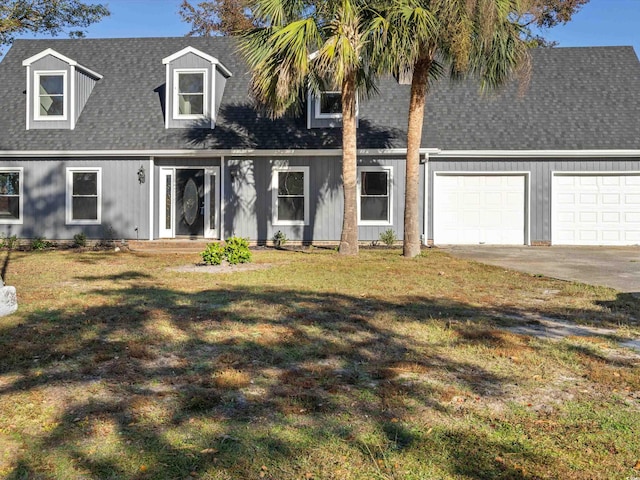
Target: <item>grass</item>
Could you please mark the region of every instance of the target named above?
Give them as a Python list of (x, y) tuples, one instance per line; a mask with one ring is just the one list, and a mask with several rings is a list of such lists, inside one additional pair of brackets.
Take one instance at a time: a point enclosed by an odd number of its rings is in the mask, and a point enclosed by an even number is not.
[[(199, 261), (199, 255), (55, 252), (11, 253), (6, 282), (17, 287), (21, 309), (14, 315), (0, 319), (0, 477), (11, 479), (196, 479), (615, 479), (640, 477), (640, 365), (638, 357), (618, 347), (616, 341), (639, 335), (639, 299), (607, 289), (542, 278), (452, 258), (434, 249), (413, 260), (402, 259), (397, 250), (363, 251), (358, 258), (343, 258), (328, 250), (301, 251), (258, 250), (253, 260), (270, 268), (229, 274), (179, 273), (167, 268)], [(534, 314), (616, 329), (609, 337), (571, 337), (558, 341), (530, 338), (504, 329)]]

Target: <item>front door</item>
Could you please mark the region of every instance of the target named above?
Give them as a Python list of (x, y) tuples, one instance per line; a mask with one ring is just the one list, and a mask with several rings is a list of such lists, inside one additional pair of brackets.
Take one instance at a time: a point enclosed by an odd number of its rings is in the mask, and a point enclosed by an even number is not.
[(159, 237), (164, 238), (172, 238), (184, 236), (206, 238), (218, 238), (220, 199), (220, 167), (209, 167), (205, 168), (162, 168), (160, 172), (159, 211)]
[(204, 183), (204, 170), (200, 169), (176, 169), (175, 201), (176, 223), (176, 236), (204, 237), (204, 213), (205, 203), (204, 198), (205, 194)]

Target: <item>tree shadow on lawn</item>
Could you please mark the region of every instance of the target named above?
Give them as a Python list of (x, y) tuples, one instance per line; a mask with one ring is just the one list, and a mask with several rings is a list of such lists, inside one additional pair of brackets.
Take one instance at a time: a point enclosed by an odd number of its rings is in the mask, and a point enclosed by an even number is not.
[[(417, 458), (435, 455), (446, 460), (441, 470), (468, 478), (533, 478), (515, 467), (496, 463), (495, 457), (514, 450), (533, 463), (554, 461), (518, 442), (496, 440), (472, 429), (426, 431), (411, 424), (411, 411), (428, 408), (435, 416), (455, 418), (457, 414), (451, 399), (456, 393), (500, 398), (504, 385), (517, 381), (509, 375), (497, 375), (476, 364), (433, 352), (439, 343), (420, 339), (411, 324), (431, 325), (451, 319), (490, 318), (496, 313), (451, 301), (412, 296), (395, 303), (375, 299), (298, 290), (233, 287), (186, 293), (171, 289), (136, 285), (142, 277), (127, 271), (111, 280), (131, 283), (129, 288), (93, 291), (105, 304), (78, 312), (40, 311), (29, 315), (22, 324), (2, 331), (0, 338), (0, 373), (16, 379), (0, 386), (0, 398), (48, 389), (59, 392), (83, 391), (81, 398), (66, 398), (54, 422), (56, 426), (34, 437), (17, 457), (17, 465), (8, 478), (53, 478), (52, 461), (83, 478), (184, 478), (197, 471), (253, 479), (265, 464), (287, 465), (293, 471), (265, 472), (265, 478), (299, 478), (306, 471), (304, 461), (320, 448), (343, 450), (346, 459), (359, 450), (363, 478), (370, 472), (391, 477), (374, 459), (411, 452)], [(460, 333), (451, 345), (478, 342), (461, 324), (452, 328)], [(411, 381), (411, 374), (432, 377), (434, 381)], [(453, 387), (440, 380), (454, 374), (457, 384)], [(82, 277), (84, 281), (105, 280), (97, 277)]]

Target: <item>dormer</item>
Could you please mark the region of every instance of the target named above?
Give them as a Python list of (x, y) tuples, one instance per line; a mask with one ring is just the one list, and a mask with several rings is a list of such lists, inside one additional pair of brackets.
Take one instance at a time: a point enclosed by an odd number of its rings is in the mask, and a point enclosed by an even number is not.
[(23, 61), (26, 71), (26, 129), (68, 129), (73, 130), (80, 115), (95, 85), (103, 76), (65, 56), (49, 48)]
[[(309, 91), (307, 99), (307, 128), (336, 128), (342, 126), (342, 100), (340, 91), (330, 91), (313, 92)], [(356, 117), (358, 114), (358, 102), (356, 98)]]
[(163, 59), (166, 69), (165, 128), (214, 128), (225, 87), (227, 79), (233, 74), (216, 58), (189, 46)]

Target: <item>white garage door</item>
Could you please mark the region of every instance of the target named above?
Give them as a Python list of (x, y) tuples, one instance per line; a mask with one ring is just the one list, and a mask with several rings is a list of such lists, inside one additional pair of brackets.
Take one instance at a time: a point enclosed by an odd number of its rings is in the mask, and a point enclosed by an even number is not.
[(436, 174), (434, 178), (434, 244), (508, 244), (521, 245), (525, 244), (525, 175), (489, 175), (485, 174), (451, 175)]
[(589, 174), (561, 174), (557, 173), (553, 175), (552, 222), (552, 243), (559, 245), (629, 245), (640, 244), (640, 175), (636, 174), (595, 175)]

